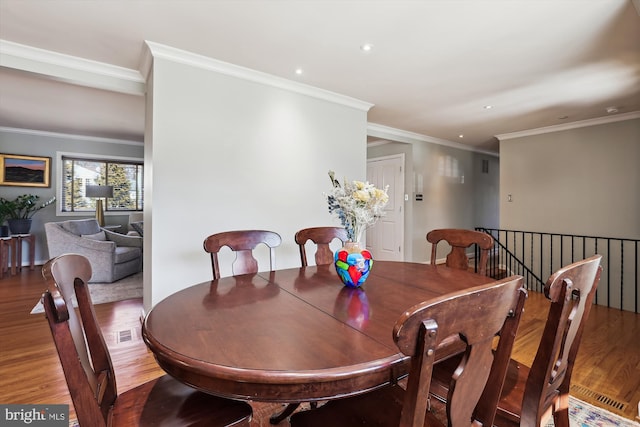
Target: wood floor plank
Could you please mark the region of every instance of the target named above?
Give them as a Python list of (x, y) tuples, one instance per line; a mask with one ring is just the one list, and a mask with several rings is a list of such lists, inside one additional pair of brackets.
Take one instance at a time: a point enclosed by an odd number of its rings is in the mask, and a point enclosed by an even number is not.
[[(26, 271), (0, 280), (0, 381), (0, 403), (48, 404), (70, 404), (70, 416), (75, 417), (75, 413), (47, 324), (43, 314), (29, 314), (44, 289), (40, 269)], [(624, 410), (615, 410), (595, 398), (572, 393), (581, 399), (633, 420), (640, 397), (640, 316), (633, 313), (593, 306), (574, 371), (572, 385), (585, 388), (625, 404)], [(118, 388), (122, 392), (163, 374), (140, 336), (141, 299), (96, 305), (96, 312), (112, 355)], [(535, 354), (549, 306), (543, 295), (530, 291), (512, 357), (530, 366)], [(254, 404), (256, 415), (253, 426), (268, 426), (268, 416), (277, 405)], [(131, 334), (131, 340), (118, 340), (121, 331)], [(285, 427), (289, 424), (284, 422), (280, 425)]]

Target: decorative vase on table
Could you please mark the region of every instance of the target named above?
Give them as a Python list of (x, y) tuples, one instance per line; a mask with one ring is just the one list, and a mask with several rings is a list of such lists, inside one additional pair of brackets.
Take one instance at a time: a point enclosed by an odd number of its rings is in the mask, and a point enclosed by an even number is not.
[(344, 246), (335, 252), (334, 257), (334, 263), (339, 277), (346, 286), (356, 288), (361, 286), (368, 277), (373, 264), (373, 259), (371, 253), (366, 249), (361, 247), (359, 242), (346, 242)]
[(334, 172), (329, 170), (329, 176), (332, 183), (332, 190), (326, 196), (330, 213), (337, 215), (346, 231), (348, 240), (342, 248), (335, 252), (334, 259), (336, 270), (342, 281), (346, 286), (356, 288), (361, 286), (368, 277), (373, 264), (372, 254), (360, 245), (362, 235), (367, 228), (373, 226), (378, 219), (384, 215), (384, 208), (388, 202), (387, 186), (380, 190), (368, 182), (344, 180), (343, 184), (336, 180)]

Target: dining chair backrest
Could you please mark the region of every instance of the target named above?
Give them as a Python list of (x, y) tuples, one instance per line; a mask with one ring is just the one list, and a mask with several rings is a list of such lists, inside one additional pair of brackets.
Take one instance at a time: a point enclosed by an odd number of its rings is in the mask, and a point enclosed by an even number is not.
[[(42, 302), (55, 345), (63, 370), (78, 421), (79, 426), (104, 427), (132, 426), (147, 427), (162, 425), (181, 426), (206, 425), (214, 427), (249, 426), (253, 410), (249, 404), (207, 394), (181, 383), (169, 376), (165, 375), (137, 386), (118, 396), (112, 361), (93, 306), (87, 283), (91, 275), (91, 267), (87, 258), (77, 254), (64, 254), (49, 261), (43, 267), (43, 274), (47, 287), (42, 297)], [(74, 309), (72, 303), (74, 294), (77, 300), (78, 310)]]
[[(427, 408), (432, 370), (437, 348), (444, 342), (461, 339), (467, 348), (451, 379), (446, 411), (450, 426), (470, 426), (470, 420), (478, 420), (484, 425), (492, 425), (493, 419), (526, 297), (522, 276), (513, 276), (496, 282), (445, 295), (439, 298), (421, 303), (407, 310), (395, 325), (393, 333), (394, 341), (403, 354), (411, 356), (409, 376), (403, 406), (400, 426), (422, 426)], [(500, 337), (494, 353), (494, 338)]]
[[(556, 406), (557, 399), (568, 399), (571, 376), (587, 318), (591, 309), (602, 269), (600, 265), (602, 255), (596, 255), (558, 269), (547, 281), (544, 290), (545, 295), (551, 302), (545, 326), (538, 349), (525, 384), (511, 384), (503, 391), (503, 399), (508, 399), (512, 387), (521, 391), (524, 385), (524, 395), (521, 406), (519, 425), (540, 426), (541, 419), (552, 405)], [(568, 416), (566, 412), (562, 414), (568, 426)], [(498, 415), (503, 412), (499, 404)]]
[(299, 230), (295, 235), (295, 242), (298, 244), (301, 258), (301, 266), (306, 267), (308, 263), (305, 244), (310, 240), (316, 244), (315, 261), (315, 265), (328, 265), (334, 263), (334, 254), (329, 245), (336, 239), (340, 240), (344, 244), (348, 239), (346, 229), (342, 227), (313, 227)]
[(229, 231), (213, 234), (207, 237), (203, 243), (204, 249), (207, 253), (210, 253), (214, 280), (220, 278), (220, 267), (218, 258), (218, 254), (222, 247), (227, 247), (236, 253), (236, 258), (232, 265), (232, 271), (233, 275), (247, 274), (258, 272), (258, 262), (253, 255), (253, 250), (260, 244), (264, 244), (269, 248), (270, 270), (275, 270), (275, 248), (281, 244), (282, 240), (279, 234), (271, 231), (259, 230), (238, 230), (234, 231)]
[[(77, 277), (88, 283), (93, 273), (90, 261), (82, 255), (69, 253), (53, 258), (43, 265), (42, 274), (45, 281), (54, 280), (56, 284), (60, 289), (60, 294), (68, 305), (72, 306), (75, 293), (74, 282)], [(84, 335), (80, 320), (73, 310), (69, 314), (69, 321), (71, 332), (77, 337), (73, 339), (78, 344), (78, 352), (86, 351), (83, 341), (78, 338)], [(88, 359), (85, 354), (86, 360), (82, 362), (88, 366)]]
[(480, 252), (480, 256), (478, 262), (478, 273), (485, 276), (487, 272), (488, 256), (490, 251), (493, 247), (494, 243), (493, 237), (489, 234), (472, 230), (460, 229), (436, 229), (429, 232), (426, 236), (427, 241), (431, 244), (431, 264), (435, 265), (437, 261), (437, 246), (440, 241), (446, 241), (451, 247), (451, 252), (447, 255), (445, 266), (465, 270), (469, 270), (469, 258), (467, 254), (466, 249), (476, 244)]
[[(65, 254), (48, 261), (43, 267), (42, 273), (47, 283), (47, 289), (42, 297), (42, 301), (67, 382), (69, 390), (80, 425), (89, 425), (102, 426), (106, 425), (109, 411), (117, 397), (116, 382), (111, 359), (94, 311), (92, 302), (86, 284), (91, 276), (91, 267), (87, 258), (78, 254)], [(73, 309), (72, 298), (74, 294), (77, 299), (80, 315)]]

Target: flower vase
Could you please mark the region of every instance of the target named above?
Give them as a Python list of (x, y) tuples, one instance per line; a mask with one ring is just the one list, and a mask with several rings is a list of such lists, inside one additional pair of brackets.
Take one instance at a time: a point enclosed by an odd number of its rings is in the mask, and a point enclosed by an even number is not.
[(364, 283), (368, 276), (373, 263), (372, 254), (367, 250), (362, 248), (359, 242), (353, 242), (347, 241), (343, 247), (335, 252), (334, 257), (334, 262), (336, 270), (342, 281), (346, 286), (355, 288), (359, 287)]

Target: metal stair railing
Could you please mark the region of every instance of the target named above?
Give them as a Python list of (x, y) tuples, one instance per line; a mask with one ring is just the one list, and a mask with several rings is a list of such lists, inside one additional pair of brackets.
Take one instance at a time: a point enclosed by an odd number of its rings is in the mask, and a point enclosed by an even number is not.
[[(498, 280), (515, 274), (523, 276), (525, 280), (525, 287), (530, 290), (534, 290), (541, 293), (544, 287), (544, 283), (541, 278), (537, 275), (502, 242), (498, 239), (494, 239), (494, 249), (489, 253), (487, 275)], [(486, 232), (492, 234), (484, 228), (476, 228), (476, 230)], [(480, 254), (476, 254), (476, 263)], [(476, 272), (478, 270), (476, 265)]]
[(596, 293), (595, 302), (597, 304), (638, 313), (640, 302), (640, 271), (638, 267), (640, 263), (640, 240), (634, 239), (591, 236), (476, 227), (476, 230), (491, 234), (495, 241), (495, 248), (491, 253), (488, 267), (491, 276), (518, 274), (524, 275), (527, 289), (542, 292), (547, 278), (561, 267), (596, 254), (602, 255), (603, 273)]

